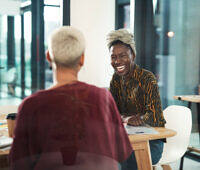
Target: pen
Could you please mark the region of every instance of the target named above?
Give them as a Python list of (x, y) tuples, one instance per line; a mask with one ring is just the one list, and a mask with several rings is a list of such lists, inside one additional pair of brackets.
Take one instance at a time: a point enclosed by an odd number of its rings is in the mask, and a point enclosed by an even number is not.
[(136, 132), (134, 133), (139, 134), (143, 133), (145, 132)]

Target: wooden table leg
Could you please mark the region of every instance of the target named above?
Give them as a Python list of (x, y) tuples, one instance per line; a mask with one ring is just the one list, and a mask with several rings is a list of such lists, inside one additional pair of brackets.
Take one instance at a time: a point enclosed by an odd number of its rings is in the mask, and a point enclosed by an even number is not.
[(199, 138), (199, 144), (200, 142), (200, 103), (197, 103), (197, 118), (198, 124)]
[(160, 166), (164, 169), (162, 170), (171, 170), (173, 169), (169, 166), (171, 165), (162, 165)]
[(138, 170), (152, 170), (152, 164), (150, 150), (149, 145), (149, 141), (142, 141), (144, 142), (140, 142), (132, 144), (133, 149), (135, 153), (136, 160), (137, 162)]
[(4, 170), (8, 170), (9, 168), (9, 164), (8, 155), (6, 154), (0, 154), (0, 169)]

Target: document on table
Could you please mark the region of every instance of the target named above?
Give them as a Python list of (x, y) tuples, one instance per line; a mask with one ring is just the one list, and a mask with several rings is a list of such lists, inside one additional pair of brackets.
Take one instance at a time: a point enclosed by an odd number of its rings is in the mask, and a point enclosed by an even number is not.
[(10, 146), (12, 144), (13, 140), (12, 138), (4, 136), (1, 136), (0, 139), (0, 148), (5, 148), (3, 147)]
[(125, 126), (124, 124), (125, 129), (128, 135), (129, 134), (158, 134), (158, 133), (153, 127), (147, 126), (130, 126), (126, 124)]

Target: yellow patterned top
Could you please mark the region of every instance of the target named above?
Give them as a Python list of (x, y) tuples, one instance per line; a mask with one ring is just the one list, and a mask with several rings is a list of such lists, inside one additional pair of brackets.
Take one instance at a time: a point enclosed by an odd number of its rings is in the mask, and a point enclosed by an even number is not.
[(147, 124), (151, 126), (163, 127), (166, 122), (163, 115), (161, 104), (159, 91), (157, 83), (155, 76), (151, 72), (141, 68), (137, 65), (135, 63), (133, 71), (129, 74), (125, 81), (122, 76), (119, 76), (115, 73), (112, 78), (110, 85), (110, 91), (112, 94), (115, 100), (119, 110), (120, 114), (123, 115), (129, 116), (138, 114), (143, 117), (143, 121)]

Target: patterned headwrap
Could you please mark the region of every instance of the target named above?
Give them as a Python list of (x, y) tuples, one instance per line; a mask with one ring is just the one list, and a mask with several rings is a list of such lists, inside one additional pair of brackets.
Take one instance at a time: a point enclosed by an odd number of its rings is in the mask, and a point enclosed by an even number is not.
[(107, 45), (109, 49), (112, 46), (113, 42), (118, 41), (118, 40), (130, 46), (134, 54), (136, 55), (135, 43), (133, 34), (131, 33), (126, 29), (120, 29), (112, 31), (107, 35)]

